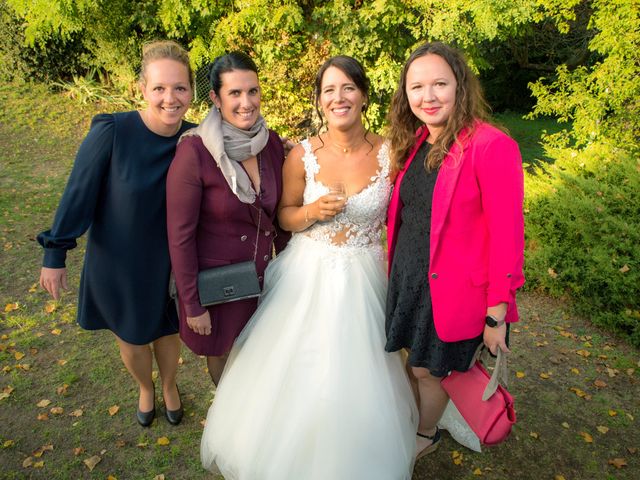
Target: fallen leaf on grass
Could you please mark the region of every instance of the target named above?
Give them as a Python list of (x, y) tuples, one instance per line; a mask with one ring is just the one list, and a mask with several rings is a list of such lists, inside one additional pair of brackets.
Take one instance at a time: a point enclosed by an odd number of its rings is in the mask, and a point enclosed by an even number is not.
[(605, 426), (597, 426), (596, 428), (600, 433), (605, 434), (609, 431), (609, 428)]
[(21, 370), (26, 371), (30, 370), (30, 364), (17, 364), (16, 363), (15, 368)]
[(555, 475), (554, 478), (554, 480), (566, 480), (564, 476), (562, 475)]
[(59, 395), (66, 395), (67, 391), (67, 389), (69, 385), (65, 383), (66, 384), (64, 384), (56, 389), (56, 393)]
[(483, 474), (481, 469), (480, 468), (476, 468), (473, 472), (473, 475), (479, 476), (483, 476), (481, 475)]
[(453, 463), (456, 465), (461, 465), (463, 460), (463, 454), (459, 452), (456, 450), (454, 450), (451, 455), (452, 457)]
[(584, 441), (587, 443), (591, 443), (593, 442), (593, 438), (592, 437), (589, 433), (585, 432), (579, 432), (579, 435), (583, 437)]
[(571, 370), (570, 371), (575, 374), (578, 375), (580, 374), (580, 371), (576, 368), (571, 368)]
[(35, 284), (32, 284), (28, 291), (30, 293), (35, 293), (37, 291), (38, 283), (33, 283)]
[(609, 411), (608, 409), (608, 415), (611, 417), (617, 416), (618, 414), (619, 413), (615, 410), (610, 409)]
[(558, 275), (553, 268), (548, 268), (547, 272), (550, 277), (556, 279)]
[(165, 480), (165, 475), (163, 474), (158, 474), (160, 475), (156, 475), (153, 479), (154, 480)]
[(628, 465), (625, 459), (621, 458), (616, 458), (608, 460), (608, 463), (619, 469)]
[(566, 429), (569, 429), (570, 427), (570, 426), (567, 422), (563, 422), (561, 425)]
[(82, 416), (83, 414), (83, 410), (81, 409), (77, 409), (73, 411), (68, 415), (76, 418)]
[(152, 372), (152, 380), (157, 380), (159, 374), (158, 371), (154, 370)]
[(47, 314), (50, 314), (54, 312), (57, 308), (55, 301), (50, 301), (45, 305), (44, 310)]
[(19, 304), (16, 302), (12, 303), (9, 303), (5, 305), (4, 312), (7, 313), (16, 310), (19, 308)]
[(23, 462), (22, 464), (23, 468), (28, 468), (32, 466), (33, 465), (33, 461), (32, 457), (27, 457)]
[(97, 464), (101, 461), (101, 457), (95, 455), (91, 457), (84, 460), (83, 463), (88, 467), (89, 471), (93, 471), (93, 470)]
[(614, 369), (607, 367), (606, 370), (609, 377), (614, 377), (617, 375), (618, 371), (617, 369)]
[(64, 409), (61, 407), (53, 407), (50, 409), (50, 413), (54, 415), (61, 415), (64, 413)]
[(42, 413), (37, 415), (37, 420), (42, 421), (47, 421), (49, 418), (47, 413)]
[(73, 452), (74, 456), (78, 456), (84, 453), (85, 451), (86, 450), (82, 447), (77, 447), (73, 449)]
[(163, 437), (159, 437), (157, 440), (157, 444), (163, 446), (169, 445), (170, 443), (170, 441), (168, 437), (164, 436)]
[(6, 373), (10, 372), (11, 371), (11, 367), (7, 366), (4, 366), (2, 369), (3, 372)]
[(57, 360), (58, 365), (63, 366), (67, 363), (67, 360), (63, 359), (58, 359), (60, 360)]
[(598, 379), (594, 381), (594, 385), (598, 388), (603, 388), (607, 387), (607, 383), (606, 383), (603, 381)]
[(587, 396), (587, 393), (576, 387), (571, 387), (569, 390), (573, 392), (579, 397), (583, 398)]
[(631, 454), (635, 454), (638, 450), (636, 447), (627, 447), (627, 451)]
[(14, 440), (7, 440), (2, 444), (3, 448), (9, 448), (15, 445), (15, 444)]
[(552, 372), (542, 372), (539, 374), (540, 378), (545, 379), (549, 379), (552, 374)]
[(519, 371), (517, 372), (516, 373), (516, 377), (519, 378), (524, 378), (526, 376), (525, 372)]
[(618, 270), (622, 273), (625, 273), (629, 271), (630, 269), (628, 265), (626, 264), (625, 264)]
[(148, 442), (141, 442), (137, 444), (137, 447), (140, 448), (146, 448), (148, 446)]
[(575, 353), (585, 358), (590, 356), (591, 354), (592, 353), (586, 350), (579, 350)]
[(17, 351), (15, 353), (14, 351), (14, 356), (17, 361), (22, 360), (20, 359), (24, 358), (25, 354), (21, 352)]
[(536, 432), (530, 432), (531, 433), (529, 435), (533, 438), (537, 439), (539, 438), (539, 434)]
[(46, 444), (48, 445), (44, 445), (32, 453), (33, 456), (37, 458), (41, 457), (45, 451), (53, 451), (55, 447), (51, 444)]
[(627, 375), (632, 376), (633, 376), (633, 375), (635, 371), (635, 369), (633, 368), (628, 368), (626, 371)]
[(30, 354), (32, 355), (36, 355), (38, 353), (38, 349), (33, 347), (32, 346), (29, 350)]
[(112, 475), (108, 475), (107, 480), (117, 480), (117, 477), (116, 477)]
[(118, 405), (114, 405), (108, 408), (108, 412), (110, 416), (114, 416), (119, 410), (120, 407)]
[(37, 403), (37, 407), (44, 408), (51, 404), (51, 401), (47, 399), (44, 399)]
[(121, 448), (125, 446), (127, 442), (124, 440), (117, 440), (115, 443), (115, 445), (117, 448)]
[(56, 336), (61, 334), (63, 332), (60, 329), (56, 328), (55, 328), (49, 332), (53, 335), (57, 335)]

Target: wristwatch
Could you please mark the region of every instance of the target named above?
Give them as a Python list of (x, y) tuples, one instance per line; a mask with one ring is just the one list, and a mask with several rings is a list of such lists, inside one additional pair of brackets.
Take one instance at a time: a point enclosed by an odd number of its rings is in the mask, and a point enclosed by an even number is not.
[(505, 320), (498, 320), (492, 315), (486, 315), (485, 320), (486, 325), (492, 328), (496, 328), (501, 326), (505, 324)]

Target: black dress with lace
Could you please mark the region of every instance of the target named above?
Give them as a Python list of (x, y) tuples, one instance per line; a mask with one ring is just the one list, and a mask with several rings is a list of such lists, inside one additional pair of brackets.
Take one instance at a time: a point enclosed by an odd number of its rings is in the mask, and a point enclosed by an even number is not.
[(385, 349), (390, 352), (405, 348), (409, 350), (408, 365), (427, 368), (434, 376), (446, 376), (451, 370), (466, 371), (478, 346), (482, 340), (482, 335), (471, 339), (457, 342), (444, 342), (439, 339), (434, 325), (430, 291), (427, 274), (429, 270), (430, 236), (432, 199), (438, 172), (425, 170), (424, 160), (431, 146), (426, 141), (421, 147), (405, 174), (400, 187), (400, 197), (404, 206), (401, 212), (401, 220), (389, 282), (386, 309), (386, 327), (387, 341)]

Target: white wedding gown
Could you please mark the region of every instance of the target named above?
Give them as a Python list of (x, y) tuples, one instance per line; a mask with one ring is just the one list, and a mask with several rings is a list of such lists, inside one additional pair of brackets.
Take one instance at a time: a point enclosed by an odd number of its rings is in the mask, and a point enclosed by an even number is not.
[[(385, 352), (385, 308), (387, 281), (381, 235), (390, 190), (388, 149), (385, 144), (378, 154), (380, 169), (365, 189), (349, 198), (345, 210), (332, 221), (316, 223), (305, 231), (294, 234), (287, 248), (267, 267), (263, 294), (258, 309), (235, 343), (208, 415), (201, 443), (201, 460), (206, 469), (223, 474), (227, 480), (405, 480), (411, 478), (418, 415), (400, 355)], [(303, 203), (307, 204), (328, 193), (328, 188), (314, 179), (320, 168), (308, 142), (304, 140), (306, 181)]]

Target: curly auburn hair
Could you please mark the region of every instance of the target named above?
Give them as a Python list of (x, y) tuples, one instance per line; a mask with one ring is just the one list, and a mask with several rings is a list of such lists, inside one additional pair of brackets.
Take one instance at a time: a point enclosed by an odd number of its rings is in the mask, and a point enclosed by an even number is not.
[(452, 47), (440, 42), (424, 43), (412, 53), (403, 68), (398, 87), (392, 99), (388, 119), (387, 136), (390, 142), (390, 153), (393, 166), (397, 171), (402, 169), (409, 153), (416, 141), (415, 132), (422, 123), (412, 112), (406, 93), (406, 80), (408, 71), (411, 65), (416, 59), (428, 55), (437, 55), (444, 59), (452, 70), (457, 83), (453, 110), (444, 127), (431, 148), (424, 162), (428, 170), (436, 169), (441, 165), (451, 146), (459, 141), (458, 135), (463, 128), (473, 129), (476, 120), (488, 121), (489, 109), (484, 97), (479, 81), (469, 67), (462, 53)]

